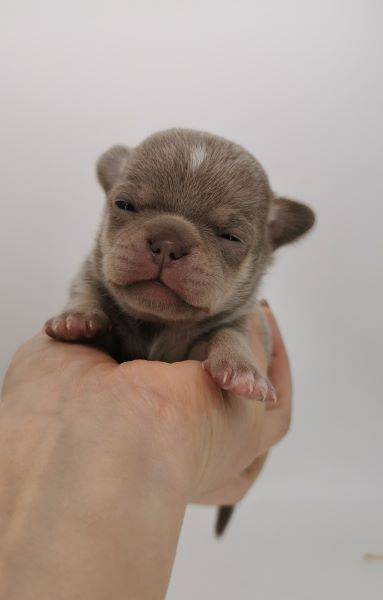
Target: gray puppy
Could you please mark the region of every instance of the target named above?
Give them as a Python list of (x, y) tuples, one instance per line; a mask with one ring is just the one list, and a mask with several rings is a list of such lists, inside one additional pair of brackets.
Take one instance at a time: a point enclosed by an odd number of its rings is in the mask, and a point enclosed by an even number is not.
[[(298, 202), (277, 196), (271, 189), (266, 174), (255, 158), (242, 147), (220, 137), (192, 130), (174, 129), (155, 134), (133, 149), (116, 145), (100, 157), (97, 167), (98, 178), (106, 193), (106, 205), (94, 249), (86, 260), (72, 286), (69, 300), (63, 313), (47, 321), (45, 331), (53, 338), (66, 341), (95, 340), (119, 362), (140, 358), (170, 362), (191, 358), (204, 361), (204, 365), (219, 387), (236, 395), (254, 400), (274, 399), (275, 392), (266, 376), (258, 370), (249, 347), (248, 334), (248, 318), (256, 306), (255, 296), (262, 276), (271, 260), (273, 250), (296, 239), (310, 229), (314, 222), (314, 215), (310, 208)], [(222, 533), (231, 514), (231, 507), (221, 507), (216, 527), (217, 534)]]

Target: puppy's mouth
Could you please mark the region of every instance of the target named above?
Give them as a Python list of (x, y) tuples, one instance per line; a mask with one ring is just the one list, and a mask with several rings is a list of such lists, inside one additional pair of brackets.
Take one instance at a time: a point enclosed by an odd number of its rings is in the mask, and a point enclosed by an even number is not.
[(173, 304), (177, 304), (181, 303), (186, 306), (188, 305), (178, 294), (158, 278), (155, 279), (142, 281), (140, 281), (129, 285), (125, 288), (136, 295), (138, 294), (150, 302), (154, 302), (166, 305)]
[(160, 277), (152, 279), (146, 279), (130, 283), (126, 285), (114, 284), (130, 298), (134, 305), (149, 309), (151, 313), (156, 314), (166, 313), (170, 310), (174, 313), (196, 311), (208, 314), (209, 310), (207, 307), (188, 302), (168, 285), (162, 281)]

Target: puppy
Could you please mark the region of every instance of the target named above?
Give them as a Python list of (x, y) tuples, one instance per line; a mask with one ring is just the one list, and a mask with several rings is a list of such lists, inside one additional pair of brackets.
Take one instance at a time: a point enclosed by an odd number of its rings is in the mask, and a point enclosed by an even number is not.
[[(102, 155), (97, 164), (98, 178), (106, 193), (106, 203), (95, 246), (73, 283), (68, 302), (63, 312), (46, 323), (45, 330), (51, 338), (70, 341), (96, 340), (119, 362), (140, 358), (172, 362), (191, 358), (200, 360), (220, 388), (250, 400), (275, 399), (275, 393), (266, 376), (259, 371), (249, 347), (248, 334), (248, 317), (255, 310), (257, 289), (275, 249), (298, 238), (310, 229), (314, 222), (313, 211), (301, 203), (277, 196), (270, 187), (267, 176), (258, 161), (242, 147), (223, 138), (199, 131), (172, 129), (151, 136), (134, 149), (117, 145)], [(217, 534), (223, 533), (233, 507), (222, 507), (216, 525)]]

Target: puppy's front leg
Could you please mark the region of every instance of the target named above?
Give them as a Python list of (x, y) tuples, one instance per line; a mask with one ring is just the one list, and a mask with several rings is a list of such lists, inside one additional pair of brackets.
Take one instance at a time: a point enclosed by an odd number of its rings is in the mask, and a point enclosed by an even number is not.
[(86, 262), (81, 271), (72, 284), (69, 300), (62, 313), (48, 320), (45, 325), (45, 332), (51, 337), (58, 340), (69, 341), (75, 341), (88, 340), (99, 338), (109, 332), (110, 322), (108, 317), (102, 308), (98, 299), (95, 286), (88, 272), (88, 265)]
[(208, 355), (203, 364), (205, 369), (209, 372), (217, 384), (221, 389), (228, 390), (238, 396), (261, 401), (268, 399), (275, 401), (276, 397), (274, 388), (268, 379), (256, 365), (245, 333), (239, 329), (233, 327), (216, 331), (208, 342)]

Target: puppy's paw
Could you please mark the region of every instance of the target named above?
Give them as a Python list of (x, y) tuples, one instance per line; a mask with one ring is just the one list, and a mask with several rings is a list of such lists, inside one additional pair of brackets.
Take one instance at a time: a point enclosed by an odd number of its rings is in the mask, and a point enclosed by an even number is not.
[(57, 340), (70, 341), (77, 341), (96, 338), (104, 334), (109, 330), (110, 324), (108, 317), (101, 311), (79, 312), (69, 311), (61, 314), (47, 321), (44, 328), (46, 333), (51, 337)]
[(270, 381), (259, 373), (254, 365), (242, 357), (237, 358), (213, 360), (209, 359), (204, 361), (203, 366), (210, 374), (216, 383), (221, 389), (230, 391), (235, 395), (260, 401), (268, 401), (276, 402), (276, 393)]

